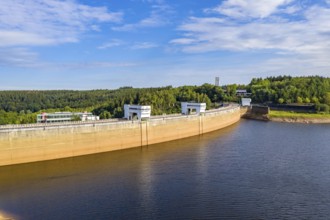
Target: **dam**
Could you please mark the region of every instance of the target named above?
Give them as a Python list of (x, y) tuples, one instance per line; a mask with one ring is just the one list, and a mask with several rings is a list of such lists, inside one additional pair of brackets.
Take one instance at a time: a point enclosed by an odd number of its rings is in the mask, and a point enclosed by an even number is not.
[(75, 122), (67, 123), (16, 125), (12, 125), (0, 126), (0, 166), (1, 166), (56, 159), (86, 155), (149, 145), (199, 135), (226, 127), (240, 121), (241, 110), (239, 105), (231, 104), (229, 106), (206, 111), (202, 114), (184, 115), (179, 114), (159, 116), (153, 116), (146, 120), (125, 120), (121, 119), (111, 120), (103, 120), (91, 122)]

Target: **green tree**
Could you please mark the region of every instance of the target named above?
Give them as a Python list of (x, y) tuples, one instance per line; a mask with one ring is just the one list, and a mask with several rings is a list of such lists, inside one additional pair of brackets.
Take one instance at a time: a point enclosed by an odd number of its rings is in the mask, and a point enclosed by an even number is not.
[(74, 113), (71, 119), (73, 121), (81, 121), (81, 119), (79, 115), (75, 114)]
[(72, 108), (68, 106), (65, 106), (63, 109), (64, 112), (72, 112)]
[(227, 85), (226, 88), (228, 96), (235, 97), (236, 97), (236, 95), (237, 85), (235, 84), (230, 84), (232, 85)]
[(123, 108), (119, 107), (118, 107), (114, 110), (114, 114), (113, 112), (115, 118), (122, 118), (124, 115)]
[(105, 110), (104, 111), (103, 110), (99, 116), (100, 116), (100, 119), (107, 119), (111, 118), (111, 113), (109, 111)]
[(330, 92), (327, 92), (324, 96), (324, 103), (328, 105), (330, 105)]
[(319, 99), (317, 97), (313, 96), (311, 102), (317, 104), (319, 103)]
[(302, 98), (298, 96), (297, 99), (297, 103), (302, 104), (303, 103), (303, 99)]
[(317, 112), (320, 112), (329, 113), (329, 106), (326, 104), (316, 104), (316, 106), (315, 107)]

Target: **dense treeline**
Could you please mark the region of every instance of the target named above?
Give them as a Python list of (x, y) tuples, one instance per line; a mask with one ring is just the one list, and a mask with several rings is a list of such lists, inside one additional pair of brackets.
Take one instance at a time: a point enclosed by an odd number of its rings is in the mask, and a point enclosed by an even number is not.
[(63, 108), (67, 106), (71, 108), (83, 108), (97, 105), (108, 100), (114, 92), (110, 90), (103, 90), (81, 91), (60, 90), (48, 91), (0, 91), (0, 108), (8, 112), (19, 112), (23, 110), (26, 111), (37, 112), (43, 109), (58, 108)]
[(234, 84), (221, 87), (208, 84), (204, 84), (201, 86), (183, 86), (175, 88), (170, 86), (157, 88), (140, 88), (124, 87), (114, 90), (101, 90), (79, 91), (68, 90), (26, 91), (0, 91), (0, 124), (16, 124), (35, 123), (37, 113), (46, 112), (66, 111), (79, 112), (88, 111), (100, 116), (101, 119), (114, 118), (119, 118), (123, 116), (123, 108), (124, 104), (132, 104), (151, 105), (153, 115), (176, 113), (180, 112), (180, 102), (185, 101), (205, 102), (208, 109), (216, 107), (216, 103), (228, 101), (232, 102), (236, 102), (240, 99), (236, 95), (236, 89), (246, 89), (251, 93), (251, 97), (254, 103), (265, 103), (270, 102), (279, 104), (302, 103), (315, 103), (318, 111), (329, 112), (330, 98), (330, 78), (316, 76), (308, 77), (301, 77), (279, 76), (280, 77), (257, 78), (253, 79), (249, 85), (238, 85)]
[(257, 103), (261, 103), (270, 102), (280, 104), (289, 104), (293, 103), (304, 104), (302, 103), (308, 104), (312, 103), (315, 104), (318, 111), (329, 112), (330, 98), (330, 78), (322, 77), (319, 76), (301, 77), (279, 76), (277, 77), (269, 77), (264, 79), (260, 78), (256, 78), (252, 80), (248, 87), (252, 95), (252, 100)]
[(48, 112), (63, 111), (91, 111), (103, 119), (123, 116), (123, 108), (124, 104), (132, 104), (151, 105), (153, 115), (176, 113), (180, 112), (180, 102), (186, 101), (206, 102), (208, 108), (212, 108), (216, 102), (224, 101), (236, 101), (236, 96), (226, 95), (221, 87), (217, 87), (209, 84), (205, 84), (201, 86), (185, 86), (174, 88), (170, 86), (158, 88), (139, 88), (125, 87), (115, 90), (69, 91), (71, 90), (39, 91), (0, 91), (0, 124), (8, 124), (31, 123), (35, 122), (37, 114), (44, 111)]

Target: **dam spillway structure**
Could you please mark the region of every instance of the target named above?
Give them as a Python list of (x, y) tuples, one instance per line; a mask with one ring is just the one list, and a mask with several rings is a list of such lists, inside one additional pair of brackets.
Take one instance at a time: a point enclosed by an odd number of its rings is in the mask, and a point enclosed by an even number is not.
[[(0, 126), (0, 166), (11, 165), (32, 162), (64, 158), (86, 155), (143, 146), (185, 138), (217, 130), (233, 124), (240, 120), (240, 105), (232, 104), (228, 106), (210, 110), (206, 110), (198, 114), (179, 114), (156, 116), (151, 116), (146, 120), (110, 119), (93, 121), (58, 123), (45, 123), (22, 125), (10, 125)], [(137, 113), (131, 112), (130, 119), (133, 119), (132, 116)], [(145, 118), (141, 114), (141, 119)]]
[(150, 118), (151, 114), (151, 106), (134, 105), (130, 105), (126, 104), (124, 106), (124, 118), (128, 119), (126, 120), (130, 120), (134, 119), (134, 116), (136, 116), (138, 120), (146, 119)]
[(181, 110), (182, 114), (186, 115), (193, 114), (195, 113), (199, 115), (203, 113), (205, 113), (206, 109), (206, 103), (199, 103), (185, 102), (181, 102)]

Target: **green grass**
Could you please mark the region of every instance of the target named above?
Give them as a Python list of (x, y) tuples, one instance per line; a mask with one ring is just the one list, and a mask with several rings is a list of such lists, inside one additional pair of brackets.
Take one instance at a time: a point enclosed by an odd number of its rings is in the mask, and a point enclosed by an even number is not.
[(301, 113), (285, 111), (275, 111), (271, 110), (269, 114), (270, 118), (294, 118), (317, 119), (330, 119), (330, 114), (322, 113)]

